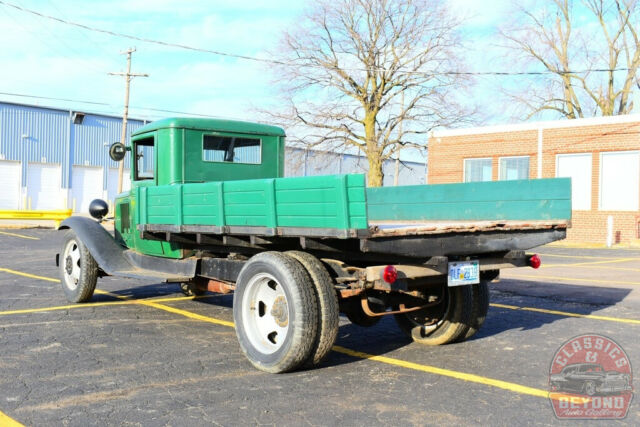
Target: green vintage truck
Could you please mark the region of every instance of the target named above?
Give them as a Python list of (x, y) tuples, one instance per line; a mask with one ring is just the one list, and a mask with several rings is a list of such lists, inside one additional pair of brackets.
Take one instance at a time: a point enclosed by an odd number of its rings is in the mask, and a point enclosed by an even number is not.
[(399, 327), (417, 342), (432, 345), (460, 342), (473, 336), (484, 323), (489, 304), (488, 284), (504, 268), (540, 265), (540, 258), (523, 251), (564, 238), (571, 216), (570, 179), (551, 179), (367, 188), (362, 174), (284, 178), (285, 131), (277, 127), (245, 122), (205, 119), (173, 118), (150, 123), (132, 135), (130, 147), (116, 142), (109, 151), (114, 160), (130, 160), (132, 189), (117, 196), (113, 236), (98, 222), (108, 213), (104, 201), (92, 202), (91, 214), (99, 220), (73, 216), (62, 223), (63, 241), (56, 259), (64, 292), (71, 302), (84, 302), (91, 299), (98, 278), (109, 275), (175, 282), (186, 294), (233, 292), (233, 315), (240, 347), (253, 365), (262, 370), (276, 373), (317, 365), (327, 355), (336, 340), (340, 311), (358, 326), (374, 326), (383, 316), (394, 315)]

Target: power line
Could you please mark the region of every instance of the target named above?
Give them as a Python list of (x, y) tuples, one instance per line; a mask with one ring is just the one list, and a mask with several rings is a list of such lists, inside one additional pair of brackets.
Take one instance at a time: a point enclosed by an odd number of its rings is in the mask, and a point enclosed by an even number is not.
[[(227, 57), (258, 62), (289, 66), (296, 66), (306, 68), (319, 68), (324, 69), (327, 67), (310, 64), (302, 64), (290, 61), (287, 62), (273, 59), (269, 59), (237, 54), (215, 50), (206, 49), (182, 44), (158, 40), (107, 30), (91, 26), (49, 15), (30, 9), (25, 8), (15, 4), (0, 0), (0, 4), (19, 10), (19, 11), (58, 22), (63, 24), (81, 28), (88, 31), (97, 32), (117, 37), (129, 39), (147, 43), (222, 56)], [(482, 76), (530, 76), (556, 74), (564, 75), (609, 72), (629, 71), (631, 69), (623, 67), (611, 69), (602, 68), (582, 70), (558, 71), (545, 70), (541, 71), (524, 71), (520, 72), (506, 71), (476, 71), (472, 72), (458, 71), (427, 72), (421, 71), (403, 71), (407, 74), (426, 75)], [(370, 71), (385, 72), (390, 70), (382, 68), (361, 69), (357, 68), (342, 68), (343, 70), (352, 71)]]
[[(49, 100), (80, 103), (94, 105), (104, 106), (115, 109), (117, 107), (123, 107), (120, 105), (116, 105), (108, 103), (75, 99), (42, 96), (25, 94), (6, 92), (0, 92), (0, 95), (27, 98)], [(165, 113), (180, 114), (198, 117), (237, 120), (244, 120), (239, 118), (218, 116), (175, 110), (162, 109), (149, 107), (137, 106), (131, 106), (132, 109)]]
[(44, 18), (56, 21), (63, 24), (78, 27), (90, 31), (103, 33), (117, 37), (126, 38), (147, 43), (155, 44), (206, 53), (254, 61), (273, 63), (287, 65), (283, 61), (272, 60), (248, 56), (229, 53), (220, 51), (201, 48), (176, 43), (168, 42), (146, 38), (117, 32), (94, 27), (83, 24), (44, 14), (34, 10), (21, 7), (21, 6), (0, 0), (0, 4), (16, 9), (23, 12), (28, 13)]

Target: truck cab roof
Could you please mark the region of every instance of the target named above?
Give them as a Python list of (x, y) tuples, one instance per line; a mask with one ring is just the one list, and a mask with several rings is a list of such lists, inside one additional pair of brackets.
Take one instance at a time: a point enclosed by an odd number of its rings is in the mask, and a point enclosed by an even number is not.
[(156, 130), (171, 128), (182, 128), (206, 131), (229, 132), (234, 133), (251, 134), (273, 136), (285, 136), (284, 130), (280, 127), (264, 124), (230, 120), (202, 118), (181, 118), (168, 118), (152, 122), (142, 127), (131, 135), (134, 136)]

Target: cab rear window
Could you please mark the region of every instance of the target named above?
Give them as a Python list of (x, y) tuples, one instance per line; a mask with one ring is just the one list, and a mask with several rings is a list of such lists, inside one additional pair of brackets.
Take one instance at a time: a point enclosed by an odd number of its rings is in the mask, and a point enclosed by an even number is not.
[(208, 135), (203, 135), (203, 160), (210, 162), (223, 162), (249, 164), (261, 164), (261, 140), (257, 138), (248, 138)]

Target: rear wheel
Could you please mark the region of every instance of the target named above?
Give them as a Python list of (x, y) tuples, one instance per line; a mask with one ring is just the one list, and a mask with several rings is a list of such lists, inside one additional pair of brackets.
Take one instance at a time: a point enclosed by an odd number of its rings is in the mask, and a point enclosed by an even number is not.
[[(381, 320), (381, 316), (371, 317), (365, 313), (362, 307), (361, 296), (356, 296), (345, 299), (341, 301), (341, 310), (353, 324), (363, 327), (371, 327), (377, 324)], [(374, 312), (381, 312), (385, 311), (386, 305), (380, 299), (370, 296), (367, 297), (369, 306)]]
[(290, 251), (285, 253), (294, 258), (304, 266), (313, 282), (315, 294), (317, 298), (318, 306), (318, 329), (317, 336), (310, 355), (304, 365), (310, 367), (317, 365), (327, 356), (336, 340), (338, 332), (339, 322), (339, 315), (338, 300), (332, 279), (322, 262), (312, 255), (301, 251)]
[(482, 280), (478, 284), (472, 285), (472, 295), (473, 299), (469, 329), (457, 340), (461, 342), (470, 338), (475, 335), (482, 326), (486, 318), (488, 311), (490, 299), (488, 285), (488, 281)]
[(98, 265), (90, 253), (87, 247), (82, 243), (73, 230), (69, 229), (64, 236), (62, 247), (61, 258), (59, 261), (59, 271), (63, 290), (67, 299), (71, 302), (86, 302), (92, 298), (96, 285), (98, 274)]
[(318, 304), (311, 279), (303, 266), (293, 258), (277, 252), (263, 252), (252, 257), (245, 265), (239, 274), (234, 295), (233, 314), (236, 327), (236, 333), (242, 350), (252, 364), (258, 369), (272, 373), (279, 373), (289, 371), (298, 367), (308, 359), (316, 340), (318, 320)]
[(449, 287), (443, 283), (441, 303), (418, 311), (394, 315), (396, 321), (402, 330), (416, 342), (428, 345), (439, 345), (453, 342), (466, 333), (471, 323), (472, 299), (472, 291), (471, 286), (463, 286)]

